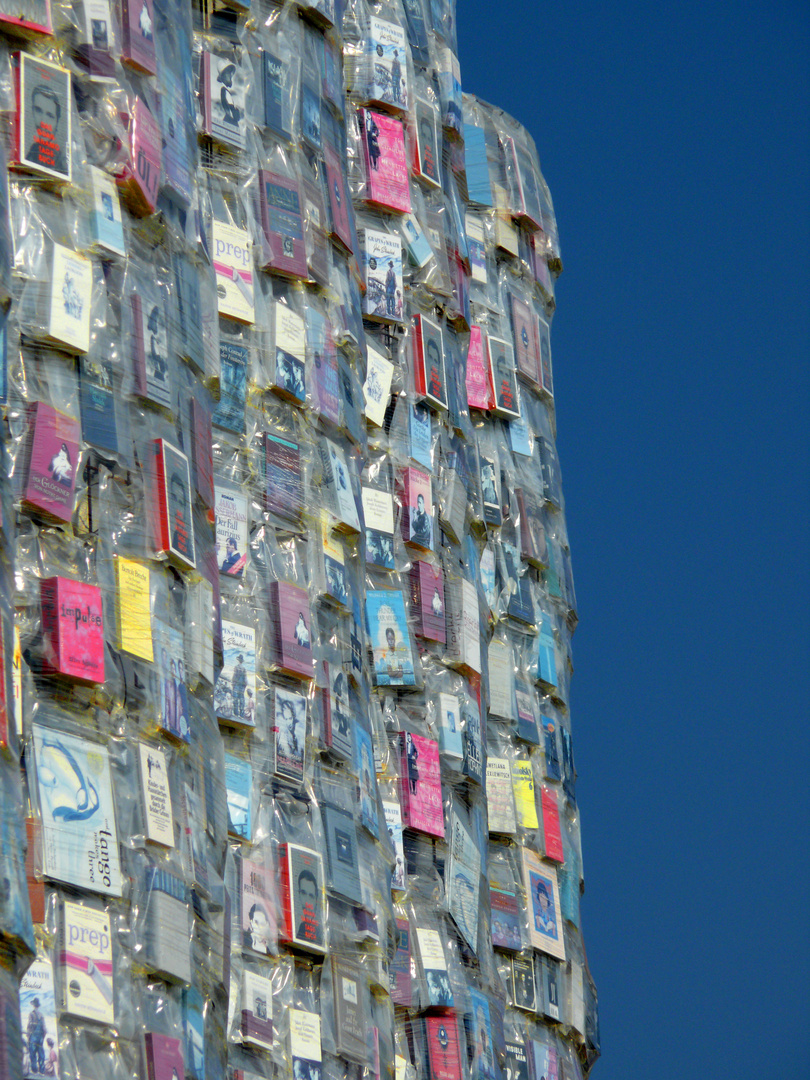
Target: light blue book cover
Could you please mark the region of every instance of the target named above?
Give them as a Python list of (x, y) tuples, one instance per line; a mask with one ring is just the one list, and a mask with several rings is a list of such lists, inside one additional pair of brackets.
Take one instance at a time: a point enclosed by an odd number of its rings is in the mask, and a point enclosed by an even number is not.
[(486, 142), (484, 129), (472, 124), (464, 123), (465, 162), (469, 202), (487, 206), (493, 205), (487, 158)]
[(379, 835), (376, 776), (372, 738), (370, 734), (359, 722), (355, 727), (355, 743), (354, 748), (355, 764), (359, 785), (359, 804), (361, 824), (375, 837)]
[(538, 646), (538, 679), (554, 687), (558, 686), (557, 681), (555, 651), (555, 644), (553, 630), (548, 616), (543, 616), (539, 629)]
[(430, 409), (424, 404), (411, 403), (409, 407), (409, 420), (410, 454), (411, 458), (429, 470), (432, 470), (432, 425)]
[[(26, 1079), (43, 1076), (59, 1077), (59, 1042), (52, 962), (47, 956), (39, 955), (22, 977), (20, 985), (20, 1016), (23, 1035), (23, 1049), (22, 1078)], [(12, 1067), (10, 1075), (17, 1075)]]
[(250, 761), (225, 753), (225, 770), (226, 792), (229, 820), (229, 831), (250, 842), (252, 835), (252, 807), (251, 803), (252, 771)]
[(517, 407), (521, 415), (508, 422), (510, 444), (512, 452), (530, 458), (533, 452), (533, 439), (530, 431), (522, 398), (522, 391), (518, 387), (517, 400)]
[(366, 614), (367, 630), (373, 653), (375, 686), (415, 686), (415, 676), (412, 645), (406, 616), (403, 592), (390, 590), (369, 590), (366, 595)]

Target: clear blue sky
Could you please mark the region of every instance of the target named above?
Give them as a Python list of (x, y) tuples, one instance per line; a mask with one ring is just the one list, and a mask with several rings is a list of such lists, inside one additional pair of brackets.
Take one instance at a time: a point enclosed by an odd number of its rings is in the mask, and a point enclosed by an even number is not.
[(558, 433), (580, 620), (574, 643), (572, 705), (586, 875), (583, 920), (589, 960), (600, 994), (603, 1056), (593, 1075), (608, 1080), (806, 1077), (810, 921), (808, 704), (810, 700), (810, 530), (808, 526), (810, 396), (810, 7), (803, 3), (539, 4), (516, 0), (493, 4), (457, 0), (463, 87), (506, 109), (531, 129), (556, 206), (564, 265), (552, 329)]

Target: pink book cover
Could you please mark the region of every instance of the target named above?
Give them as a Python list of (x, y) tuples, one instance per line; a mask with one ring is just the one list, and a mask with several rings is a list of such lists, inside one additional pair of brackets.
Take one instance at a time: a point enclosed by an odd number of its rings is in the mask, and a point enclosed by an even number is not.
[(468, 402), (468, 406), (480, 409), (489, 409), (493, 403), (487, 361), (485, 334), (479, 326), (472, 325), (470, 329), (470, 337), (467, 362), (466, 387)]
[(564, 856), (560, 826), (559, 809), (556, 794), (550, 789), (543, 785), (541, 794), (545, 857), (556, 862), (564, 863)]
[(458, 1033), (454, 1016), (425, 1017), (426, 1044), (428, 1055), (430, 1080), (460, 1080), (461, 1072)]
[(156, 74), (156, 53), (154, 39), (154, 21), (153, 0), (122, 0), (121, 9), (122, 44), (122, 60), (137, 70), (150, 75)]
[(209, 510), (214, 508), (214, 487), (212, 449), (213, 441), (211, 412), (192, 397), (190, 404), (191, 415), (193, 480), (196, 492)]
[(403, 825), (441, 838), (445, 835), (443, 812), (438, 743), (428, 738), (407, 732), (400, 734), (401, 768), (401, 796)]
[(403, 126), (399, 119), (362, 107), (358, 112), (366, 174), (366, 201), (377, 206), (405, 213), (411, 213), (410, 189)]
[(286, 673), (311, 679), (314, 675), (312, 649), (309, 599), (306, 589), (286, 582), (276, 582), (271, 586), (277, 624), (277, 659), (280, 666)]
[(527, 304), (517, 296), (511, 295), (511, 309), (516, 359), (519, 373), (532, 383), (537, 383), (537, 372), (536, 337), (533, 324), (533, 313)]
[(153, 213), (156, 208), (162, 161), (161, 138), (158, 123), (142, 99), (136, 97), (130, 115), (122, 114), (122, 118), (130, 133), (130, 160), (125, 163), (122, 175), (118, 177), (118, 183), (130, 209), (138, 216), (145, 216)]
[(69, 522), (73, 512), (76, 479), (79, 461), (80, 424), (76, 420), (58, 411), (46, 403), (36, 402), (29, 406), (29, 423), (30, 455), (27, 479), (23, 500), (29, 506), (58, 521)]
[(43, 666), (47, 672), (60, 674), (90, 684), (103, 683), (105, 678), (104, 634), (101, 590), (96, 586), (59, 577), (54, 577), (40, 581), (44, 646)]
[(148, 1080), (183, 1080), (185, 1073), (184, 1057), (180, 1039), (157, 1033), (147, 1032), (144, 1037), (145, 1043)]
[(260, 207), (262, 227), (267, 245), (265, 268), (293, 278), (307, 278), (307, 268), (300, 186), (297, 181), (262, 169), (259, 174)]
[(433, 512), (431, 475), (411, 466), (403, 469), (400, 475), (399, 485), (402, 508), (401, 530), (404, 539), (415, 546), (428, 550), (432, 549), (433, 533)]
[(324, 150), (324, 157), (332, 220), (332, 235), (339, 240), (349, 253), (353, 251), (349, 215), (349, 200), (340, 160), (335, 152), (327, 146)]
[(412, 609), (415, 614), (417, 622), (416, 632), (424, 638), (444, 644), (446, 640), (446, 631), (444, 607), (444, 588), (443, 573), (440, 567), (436, 567), (429, 563), (419, 560), (412, 565), (411, 576)]

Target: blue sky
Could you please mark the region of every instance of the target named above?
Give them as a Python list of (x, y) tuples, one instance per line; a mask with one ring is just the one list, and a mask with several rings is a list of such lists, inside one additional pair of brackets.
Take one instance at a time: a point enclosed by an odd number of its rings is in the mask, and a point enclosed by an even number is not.
[(538, 4), (515, 0), (495, 5), (458, 1), (459, 47), (464, 88), (506, 109), (533, 132), (557, 213), (564, 265), (552, 329), (558, 433), (580, 621), (574, 641), (572, 704), (586, 874), (583, 920), (589, 962), (600, 993), (603, 1057), (593, 1076), (620, 1080), (803, 1075), (810, 975), (808, 835), (810, 596), (808, 507), (810, 375), (810, 9), (806, 3)]

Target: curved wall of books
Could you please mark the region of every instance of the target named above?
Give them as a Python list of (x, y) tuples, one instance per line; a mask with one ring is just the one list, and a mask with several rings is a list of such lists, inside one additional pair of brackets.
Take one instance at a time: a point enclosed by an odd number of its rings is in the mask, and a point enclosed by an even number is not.
[(461, 90), (452, 0), (285, 0), (51, 0), (0, 0), (0, 304), (3, 312), (0, 678), (0, 1080), (48, 1076), (71, 1080), (570, 1080), (587, 1075), (599, 1052), (597, 1005), (580, 932), (581, 854), (569, 709), (570, 639), (577, 619), (555, 441), (550, 329), (560, 257), (554, 213), (531, 136), (510, 117)]

